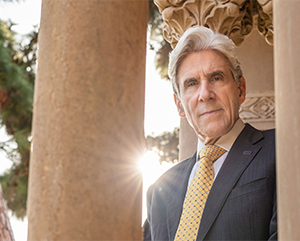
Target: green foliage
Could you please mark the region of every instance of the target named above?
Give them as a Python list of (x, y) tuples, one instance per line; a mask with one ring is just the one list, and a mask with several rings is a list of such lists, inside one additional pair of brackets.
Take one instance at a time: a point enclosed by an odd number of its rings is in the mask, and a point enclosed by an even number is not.
[(178, 162), (179, 152), (179, 147), (178, 149), (179, 141), (179, 128), (175, 128), (172, 132), (165, 132), (158, 136), (150, 135), (146, 137), (146, 150), (149, 151), (153, 151), (157, 153), (159, 155), (160, 159), (160, 163), (164, 162), (172, 162), (170, 163)]
[(0, 181), (2, 185), (4, 196), (8, 204), (8, 206), (13, 212), (16, 217), (23, 219), (26, 215), (26, 205), (28, 185), (28, 176), (27, 167), (25, 166), (21, 163), (14, 165), (14, 166), (11, 170), (0, 177)]
[[(33, 94), (33, 90), (35, 74), (36, 53), (37, 43), (37, 33), (34, 32), (25, 37), (21, 42), (16, 42), (16, 35), (11, 29), (13, 24), (0, 21), (0, 116), (1, 126), (5, 126), (7, 133), (13, 138), (9, 141), (4, 143), (0, 143), (0, 148), (4, 151), (13, 163), (12, 168), (5, 173), (0, 179), (3, 189), (3, 193), (9, 207), (17, 217), (22, 218), (26, 215), (27, 187), (28, 173), (30, 150), (30, 143), (32, 114)], [(15, 148), (9, 143), (17, 143)]]
[[(149, 20), (148, 25), (149, 37), (148, 42), (150, 49), (154, 50), (156, 51), (155, 62), (155, 67), (159, 72), (162, 79), (169, 80), (168, 73), (169, 54), (172, 50), (171, 46), (163, 37), (163, 21), (162, 16), (159, 12), (157, 7), (153, 1), (149, 1)], [(179, 153), (178, 144), (179, 146), (179, 128), (175, 128), (173, 132), (165, 132), (160, 135), (156, 136), (152, 135), (146, 137), (146, 150), (155, 151), (160, 157), (160, 164), (164, 161), (173, 163), (178, 161)]]
[(160, 77), (164, 79), (169, 80), (168, 76), (168, 72), (169, 54), (172, 50), (171, 46), (163, 37), (163, 21), (162, 16), (159, 12), (157, 7), (154, 3), (153, 1), (149, 1), (149, 20), (148, 24), (149, 32), (149, 37), (148, 41), (150, 48), (151, 49), (156, 51), (155, 62), (155, 66), (158, 71), (159, 71)]

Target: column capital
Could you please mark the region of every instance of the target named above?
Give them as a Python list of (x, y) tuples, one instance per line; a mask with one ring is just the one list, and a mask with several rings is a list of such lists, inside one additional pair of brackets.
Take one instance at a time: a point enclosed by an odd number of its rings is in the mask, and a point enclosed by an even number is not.
[[(247, 35), (249, 35), (252, 30), (254, 25), (256, 25), (259, 32), (264, 36), (267, 43), (272, 44), (273, 40), (272, 5), (272, 0), (260, 0), (256, 1), (238, 0), (208, 0), (204, 1), (198, 0), (154, 0), (154, 1), (163, 17), (164, 21), (163, 28), (163, 33), (165, 38), (171, 45), (173, 49), (182, 35), (188, 28), (195, 26), (205, 26), (215, 31), (228, 36), (232, 39), (237, 46), (241, 45)], [(253, 19), (256, 19), (257, 23), (253, 23)], [(253, 17), (258, 15), (257, 19)]]

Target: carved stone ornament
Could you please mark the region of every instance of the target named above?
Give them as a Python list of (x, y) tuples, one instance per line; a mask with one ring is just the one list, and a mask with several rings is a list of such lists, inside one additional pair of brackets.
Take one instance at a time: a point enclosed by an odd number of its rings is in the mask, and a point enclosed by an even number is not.
[(244, 39), (251, 31), (253, 27), (253, 16), (258, 15), (257, 19), (258, 23), (257, 24), (259, 32), (264, 35), (268, 43), (272, 43), (273, 36), (272, 13), (272, 0), (189, 0), (154, 0), (154, 1), (162, 15), (164, 20), (163, 29), (164, 36), (167, 41), (171, 43), (172, 48), (175, 47), (179, 39), (187, 29), (193, 26), (205, 26), (219, 33), (226, 35), (233, 40), (237, 46), (241, 45)]
[(262, 92), (258, 92), (248, 93), (247, 92), (246, 99), (240, 108), (240, 115), (241, 119), (245, 122), (256, 122), (275, 121), (275, 109), (274, 92), (272, 91), (266, 91)]
[(259, 2), (256, 4), (258, 17), (257, 20), (257, 28), (261, 35), (264, 36), (265, 39), (268, 44), (273, 45), (273, 15), (272, 0), (256, 0)]

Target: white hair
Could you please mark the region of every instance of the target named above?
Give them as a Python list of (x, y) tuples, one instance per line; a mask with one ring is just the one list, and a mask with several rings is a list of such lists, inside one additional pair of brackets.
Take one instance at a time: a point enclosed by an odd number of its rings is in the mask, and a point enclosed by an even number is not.
[(175, 48), (169, 55), (169, 68), (168, 73), (172, 83), (174, 93), (179, 94), (179, 88), (177, 78), (178, 71), (179, 67), (185, 58), (190, 54), (194, 52), (198, 52), (209, 49), (217, 51), (223, 55), (227, 61), (235, 82), (238, 85), (240, 82), (240, 77), (243, 77), (242, 72), (239, 61), (237, 60), (236, 53), (236, 49), (235, 45), (231, 39), (224, 35), (218, 33), (214, 33), (211, 29), (201, 26), (194, 26), (187, 30), (180, 39)]

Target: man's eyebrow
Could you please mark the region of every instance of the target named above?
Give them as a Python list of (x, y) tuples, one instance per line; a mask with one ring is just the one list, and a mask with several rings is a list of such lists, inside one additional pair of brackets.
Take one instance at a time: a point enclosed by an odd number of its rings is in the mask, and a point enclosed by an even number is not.
[(224, 76), (225, 75), (223, 71), (219, 70), (215, 70), (217, 71), (213, 71), (205, 74), (205, 76), (209, 78), (217, 75), (221, 75)]

